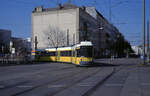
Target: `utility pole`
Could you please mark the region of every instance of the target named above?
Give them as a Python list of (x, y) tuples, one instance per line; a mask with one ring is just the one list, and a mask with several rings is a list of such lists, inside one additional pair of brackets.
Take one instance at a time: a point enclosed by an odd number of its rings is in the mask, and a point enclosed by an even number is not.
[(73, 46), (75, 43), (75, 33), (73, 33)]
[(4, 52), (4, 46), (2, 44), (2, 55)]
[[(57, 11), (57, 26), (59, 29), (59, 8)], [(56, 36), (56, 47), (55, 45), (57, 51), (58, 45), (58, 31), (57, 29)], [(59, 0), (57, 0), (57, 4), (59, 7)], [(56, 59), (56, 61), (57, 61), (57, 60)]]
[(143, 65), (145, 65), (146, 64), (145, 59), (145, 0), (143, 0)]
[(37, 36), (35, 36), (35, 50), (37, 50), (37, 44), (38, 44), (37, 40)]
[(147, 60), (149, 63), (149, 19), (147, 22)]
[(111, 0), (109, 0), (109, 19), (111, 23), (111, 13), (112, 15), (111, 6)]
[(67, 46), (69, 46), (69, 29), (67, 29)]
[[(59, 59), (57, 50), (58, 46), (58, 29), (56, 32), (56, 47), (55, 45), (56, 49), (56, 55), (55, 53), (56, 57), (57, 58), (55, 58), (57, 63), (58, 59)], [(57, 14), (57, 26), (59, 29), (59, 9), (58, 7)], [(59, 0), (57, 0), (57, 4), (59, 7)]]

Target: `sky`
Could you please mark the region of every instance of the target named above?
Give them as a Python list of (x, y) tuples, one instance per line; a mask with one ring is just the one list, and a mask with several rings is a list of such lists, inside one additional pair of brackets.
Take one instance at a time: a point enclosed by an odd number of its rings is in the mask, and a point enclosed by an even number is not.
[[(0, 29), (7, 29), (12, 31), (12, 36), (15, 37), (19, 37), (24, 38), (31, 37), (31, 14), (35, 7), (42, 5), (45, 8), (57, 7), (58, 2), (63, 4), (67, 2), (67, 1), (71, 1), (74, 4), (80, 6), (84, 5), (85, 6), (94, 6), (106, 19), (110, 20), (109, 9), (110, 7), (112, 11), (111, 20), (110, 22), (115, 25), (124, 36), (126, 40), (128, 40), (131, 44), (132, 45), (138, 45), (142, 44), (142, 39), (143, 35), (142, 26), (143, 21), (142, 16), (143, 18), (142, 11), (142, 1), (144, 0), (0, 0)], [(148, 19), (150, 20), (150, 0), (146, 0), (146, 24)]]

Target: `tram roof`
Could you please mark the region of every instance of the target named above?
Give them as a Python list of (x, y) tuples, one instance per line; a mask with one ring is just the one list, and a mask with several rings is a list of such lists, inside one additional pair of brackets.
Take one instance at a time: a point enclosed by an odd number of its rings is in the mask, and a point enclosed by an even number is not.
[(61, 47), (63, 48), (59, 48), (56, 50), (64, 51), (68, 50), (72, 50), (72, 47)]
[(71, 50), (73, 48), (71, 47), (58, 47), (60, 48), (55, 49), (57, 48), (50, 48), (44, 49), (47, 51), (56, 51), (57, 50), (62, 51)]
[(80, 43), (75, 45), (71, 47), (58, 47), (57, 49), (55, 48), (50, 48), (44, 49), (47, 51), (54, 51), (58, 50), (61, 51), (72, 50), (73, 47), (73, 49), (81, 46), (92, 46), (93, 45), (91, 41), (84, 41), (80, 42)]
[(56, 48), (46, 48), (48, 49), (44, 49), (47, 51), (56, 51)]
[(73, 46), (73, 48), (74, 48), (82, 46), (92, 46), (92, 42), (90, 41), (84, 41), (80, 42), (80, 43)]
[(80, 43), (80, 46), (92, 46), (92, 42), (90, 41), (84, 41)]

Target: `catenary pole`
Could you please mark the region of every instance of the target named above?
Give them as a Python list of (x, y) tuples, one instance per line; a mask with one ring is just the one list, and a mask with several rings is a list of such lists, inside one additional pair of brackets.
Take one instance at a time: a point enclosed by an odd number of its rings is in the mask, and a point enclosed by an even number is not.
[(111, 0), (109, 0), (109, 19), (111, 23), (111, 21), (112, 17), (111, 19), (112, 13), (111, 4)]
[(67, 46), (69, 46), (69, 29), (67, 29)]
[(149, 63), (149, 19), (147, 22), (147, 60)]
[(143, 0), (143, 63), (145, 66), (145, 0)]

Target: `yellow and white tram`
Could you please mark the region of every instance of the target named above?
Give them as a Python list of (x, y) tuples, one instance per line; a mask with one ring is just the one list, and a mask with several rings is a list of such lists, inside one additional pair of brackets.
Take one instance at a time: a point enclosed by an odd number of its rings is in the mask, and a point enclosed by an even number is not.
[(71, 47), (63, 47), (53, 48), (49, 48), (42, 50), (36, 50), (35, 53), (35, 61), (44, 61), (59, 62), (64, 62), (76, 64), (82, 66), (88, 66), (92, 65), (93, 57), (93, 46), (91, 42), (89, 41), (82, 41), (84, 42), (80, 42), (80, 44), (77, 44)]

